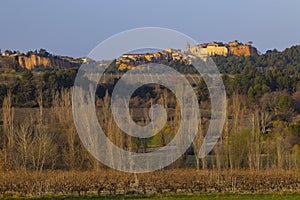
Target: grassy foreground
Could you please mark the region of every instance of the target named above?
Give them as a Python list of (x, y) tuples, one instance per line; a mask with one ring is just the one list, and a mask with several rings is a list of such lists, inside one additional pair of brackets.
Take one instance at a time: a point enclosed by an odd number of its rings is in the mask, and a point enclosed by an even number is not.
[(125, 196), (121, 195), (113, 196), (88, 196), (46, 196), (42, 197), (22, 198), (13, 197), (0, 198), (3, 199), (30, 199), (34, 200), (67, 199), (87, 199), (85, 200), (94, 199), (102, 199), (113, 200), (113, 199), (120, 200), (124, 199), (128, 200), (130, 199), (159, 200), (157, 199), (166, 200), (178, 200), (176, 199), (185, 200), (185, 199), (192, 200), (210, 200), (214, 199), (225, 200), (239, 199), (244, 200), (251, 200), (255, 199), (264, 200), (299, 200), (300, 198), (300, 193), (269, 193), (267, 194), (208, 194), (186, 195), (166, 195), (144, 196), (133, 196), (129, 195)]

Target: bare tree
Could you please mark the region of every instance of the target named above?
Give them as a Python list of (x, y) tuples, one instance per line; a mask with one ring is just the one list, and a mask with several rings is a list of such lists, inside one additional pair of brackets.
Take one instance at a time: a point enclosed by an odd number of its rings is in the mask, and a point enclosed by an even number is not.
[(56, 151), (55, 145), (53, 143), (53, 138), (51, 135), (47, 134), (46, 130), (44, 127), (36, 126), (35, 131), (35, 133), (32, 142), (31, 158), (34, 169), (37, 170), (42, 171), (44, 168), (46, 161), (52, 162), (55, 157), (57, 152)]
[(14, 132), (15, 134), (14, 127), (14, 112), (15, 114), (14, 108), (12, 105), (12, 95), (10, 91), (10, 89), (3, 101), (2, 111), (3, 113), (3, 132), (5, 140), (4, 147), (4, 166), (10, 168), (12, 167), (13, 152), (14, 142)]
[[(199, 170), (200, 168), (200, 160), (199, 158), (200, 150), (204, 140), (204, 134), (201, 122), (201, 118), (199, 124), (198, 129), (198, 133), (193, 141), (193, 148), (196, 164), (196, 169)], [(202, 169), (205, 169), (206, 165), (206, 160), (204, 156), (202, 159), (201, 157), (202, 165)]]
[(31, 149), (33, 145), (32, 143), (33, 139), (33, 132), (34, 130), (32, 126), (34, 124), (33, 119), (31, 116), (29, 119), (24, 120), (17, 130), (15, 136), (16, 146), (17, 154), (20, 159), (21, 164), (26, 171), (27, 169), (31, 153)]
[(43, 110), (44, 112), (43, 107), (43, 93), (41, 89), (39, 89), (38, 92), (37, 102), (39, 107), (39, 111), (38, 124), (42, 126), (44, 125), (44, 114)]
[(81, 152), (78, 152), (78, 148), (76, 146), (77, 140), (77, 135), (75, 125), (73, 121), (72, 113), (71, 94), (72, 96), (71, 89), (63, 89), (55, 94), (53, 99), (52, 108), (56, 117), (56, 119), (61, 128), (65, 130), (66, 134), (67, 147), (64, 150), (64, 156), (68, 165), (70, 169), (72, 169), (76, 168), (76, 161), (77, 163), (79, 156), (77, 154)]
[(6, 143), (6, 147), (8, 150), (12, 150), (13, 149), (14, 141), (14, 109), (12, 105), (12, 95), (10, 91), (11, 90), (9, 90), (6, 97), (4, 98), (3, 103), (2, 112), (3, 110), (3, 132), (7, 141)]
[[(239, 155), (237, 150), (238, 146), (240, 146), (242, 137), (241, 139), (238, 135), (242, 134), (241, 133), (242, 127), (242, 122), (244, 115), (244, 109), (243, 105), (241, 101), (241, 96), (236, 93), (234, 93), (232, 97), (232, 100), (231, 105), (229, 109), (229, 113), (231, 113), (232, 117), (232, 127), (228, 132), (227, 136), (224, 137), (228, 138), (226, 140), (226, 150), (227, 150), (230, 169), (238, 168), (239, 167), (240, 159), (240, 155)], [(229, 121), (227, 125), (229, 128)]]
[(249, 168), (252, 170), (259, 170), (260, 168), (260, 163), (261, 147), (260, 130), (259, 117), (259, 113), (257, 110), (256, 112), (252, 114), (251, 122), (252, 126), (251, 133), (248, 139), (248, 160)]

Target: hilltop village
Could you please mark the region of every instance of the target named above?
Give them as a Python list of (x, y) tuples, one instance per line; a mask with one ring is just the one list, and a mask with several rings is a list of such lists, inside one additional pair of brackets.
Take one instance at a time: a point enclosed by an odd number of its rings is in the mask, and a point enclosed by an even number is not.
[[(204, 55), (215, 56), (215, 55), (226, 56), (230, 55), (239, 56), (246, 56), (257, 55), (257, 49), (250, 44), (244, 44), (236, 40), (228, 43), (216, 42), (204, 43), (191, 47), (189, 43), (186, 46), (186, 51), (201, 57)], [(119, 66), (119, 70), (132, 69), (138, 64), (153, 62), (160, 62), (167, 61), (165, 62), (175, 61), (179, 61), (184, 64), (188, 65), (191, 64), (186, 57), (181, 50), (174, 49), (168, 48), (168, 49), (158, 52), (139, 54), (123, 54), (120, 58), (116, 60), (116, 64)]]
[[(55, 55), (51, 54), (44, 49), (40, 49), (39, 51), (31, 51), (23, 53), (7, 50), (0, 54), (0, 71), (23, 69), (33, 70), (38, 69), (66, 69), (74, 67), (80, 67), (81, 64), (87, 62), (87, 58), (75, 58), (64, 56)], [(190, 65), (190, 62), (183, 50), (169, 48), (164, 50), (150, 53), (134, 54), (124, 54), (117, 59), (116, 60), (116, 65), (119, 70), (128, 70), (132, 69), (136, 66), (141, 64), (153, 62), (154, 63), (164, 63), (173, 61), (178, 62), (184, 65)], [(257, 55), (257, 49), (250, 44), (244, 44), (235, 40), (226, 44), (219, 42), (204, 43), (191, 47), (188, 43), (186, 46), (186, 51), (205, 59), (206, 55), (213, 56), (217, 55), (224, 56), (232, 55), (239, 56), (246, 56)], [(187, 55), (190, 57), (193, 55)]]
[(217, 42), (204, 43), (191, 47), (188, 43), (186, 47), (186, 51), (190, 51), (195, 54), (201, 49), (205, 50), (210, 56), (218, 55), (225, 56), (231, 55), (240, 56), (246, 56), (257, 55), (257, 49), (250, 44), (253, 42), (249, 42), (249, 44), (244, 44), (236, 40), (225, 44), (227, 43)]

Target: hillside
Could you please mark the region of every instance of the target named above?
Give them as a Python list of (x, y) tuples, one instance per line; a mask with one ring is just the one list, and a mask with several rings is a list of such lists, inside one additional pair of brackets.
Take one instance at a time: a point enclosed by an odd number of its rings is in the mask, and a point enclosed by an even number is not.
[(79, 67), (82, 62), (83, 61), (79, 58), (75, 58), (64, 56), (59, 56), (48, 53), (45, 49), (41, 49), (38, 51), (21, 53), (15, 51), (13, 52), (9, 50), (6, 51), (1, 53), (0, 62), (0, 67), (1, 71), (27, 69), (27, 70), (46, 69), (66, 69), (74, 67)]
[[(197, 54), (201, 48), (206, 50), (209, 55), (213, 58), (221, 73), (236, 74), (242, 73), (246, 68), (253, 67), (263, 72), (269, 69), (300, 69), (300, 46), (293, 46), (282, 51), (275, 50), (269, 50), (261, 55), (257, 54), (256, 48), (248, 44), (244, 44), (237, 41), (233, 41), (226, 44), (215, 42), (201, 44), (191, 47), (188, 44), (186, 48), (194, 54)], [(85, 61), (85, 58), (75, 58), (64, 56), (54, 55), (41, 48), (39, 51), (32, 51), (23, 53), (7, 50), (1, 53), (0, 60), (0, 71), (8, 71), (12, 70), (21, 71), (25, 69), (30, 70), (44, 70), (49, 69), (53, 70), (77, 68)], [(129, 70), (140, 64), (151, 63), (149, 62), (168, 64), (183, 73), (192, 74), (196, 72), (185, 57), (180, 54), (181, 50), (171, 49), (170, 48), (159, 52), (145, 53), (137, 53), (125, 54), (121, 56), (113, 62), (109, 72), (113, 73), (118, 73), (125, 70)]]

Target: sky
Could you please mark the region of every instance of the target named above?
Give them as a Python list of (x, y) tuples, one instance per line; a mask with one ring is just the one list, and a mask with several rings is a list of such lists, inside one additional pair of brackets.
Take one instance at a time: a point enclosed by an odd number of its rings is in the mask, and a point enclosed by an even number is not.
[(215, 41), (228, 42), (236, 39), (245, 43), (252, 40), (254, 45), (262, 53), (270, 49), (282, 50), (293, 45), (300, 44), (300, 0), (212, 0), (208, 1), (196, 0), (184, 0), (180, 1), (172, 0), (74, 0), (48, 0), (42, 1), (38, 0), (16, 1), (1, 0), (0, 7), (1, 26), (0, 31), (0, 47), (2, 51), (6, 49), (17, 50), (22, 52), (44, 48), (51, 53), (76, 57), (86, 56), (90, 51), (102, 41), (115, 34), (132, 28), (149, 27), (160, 27), (173, 29), (188, 35), (201, 43)]

